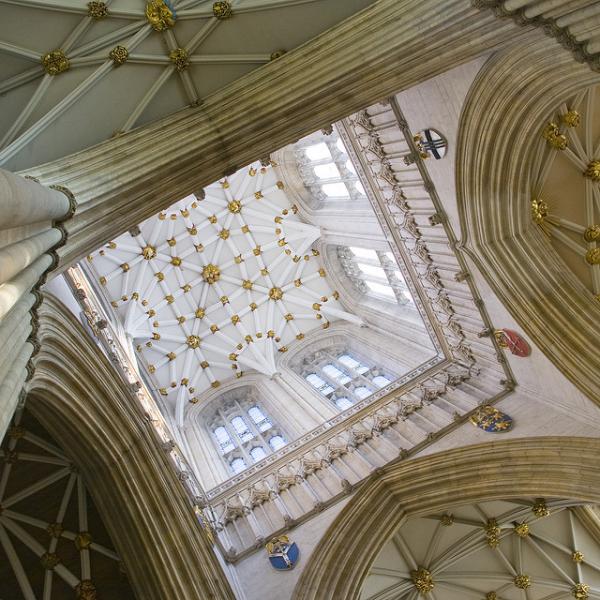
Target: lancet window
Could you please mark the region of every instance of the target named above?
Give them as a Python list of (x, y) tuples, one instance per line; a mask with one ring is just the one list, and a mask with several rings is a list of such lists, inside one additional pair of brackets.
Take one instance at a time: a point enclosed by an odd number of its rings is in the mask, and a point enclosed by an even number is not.
[(312, 135), (300, 141), (296, 146), (296, 155), (301, 175), (305, 184), (315, 198), (322, 202), (330, 200), (347, 201), (366, 199), (365, 191), (359, 179), (353, 164), (342, 140), (334, 129), (330, 135)]
[(210, 423), (210, 428), (215, 445), (229, 468), (234, 473), (238, 473), (286, 445), (287, 441), (283, 433), (267, 414), (251, 394), (247, 397), (230, 399), (218, 407)]
[(356, 288), (362, 293), (380, 300), (405, 305), (413, 302), (412, 298), (392, 251), (381, 251), (357, 247), (337, 246), (338, 257), (346, 274)]
[(361, 400), (368, 397), (378, 390), (391, 383), (397, 377), (375, 364), (368, 364), (345, 349), (337, 351), (328, 349), (318, 351), (303, 360), (303, 376), (310, 385), (320, 393), (332, 401), (340, 410), (344, 410)]

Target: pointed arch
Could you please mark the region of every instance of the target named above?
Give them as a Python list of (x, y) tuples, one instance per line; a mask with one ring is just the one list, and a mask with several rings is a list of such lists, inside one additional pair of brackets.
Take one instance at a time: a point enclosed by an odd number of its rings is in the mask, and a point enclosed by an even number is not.
[(192, 600), (198, 598), (233, 599), (233, 594), (209, 542), (195, 515), (193, 506), (141, 408), (117, 372), (63, 304), (46, 294), (39, 312), (39, 334), (41, 349), (36, 358), (35, 374), (28, 387), (27, 407), (62, 447), (80, 470), (122, 558), (137, 596), (150, 600), (173, 598)]

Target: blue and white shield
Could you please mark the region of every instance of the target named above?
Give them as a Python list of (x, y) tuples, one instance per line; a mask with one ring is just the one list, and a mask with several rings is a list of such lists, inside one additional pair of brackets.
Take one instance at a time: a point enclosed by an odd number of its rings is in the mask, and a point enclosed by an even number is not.
[(293, 568), (299, 559), (299, 549), (295, 542), (291, 542), (287, 536), (284, 535), (274, 538), (266, 544), (266, 548), (271, 565), (277, 570), (289, 570)]

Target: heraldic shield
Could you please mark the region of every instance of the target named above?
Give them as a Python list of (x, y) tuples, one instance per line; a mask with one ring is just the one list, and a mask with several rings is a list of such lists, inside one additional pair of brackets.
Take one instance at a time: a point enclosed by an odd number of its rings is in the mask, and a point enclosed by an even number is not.
[(299, 549), (295, 542), (290, 542), (288, 536), (282, 535), (271, 539), (265, 546), (268, 554), (271, 565), (277, 570), (289, 570), (293, 568), (299, 559)]
[(475, 414), (470, 417), (470, 420), (473, 424), (487, 432), (505, 432), (511, 430), (513, 423), (513, 419), (508, 415), (489, 405), (479, 406)]
[(531, 348), (525, 339), (515, 331), (504, 328), (506, 329), (495, 330), (494, 334), (498, 343), (501, 348), (508, 349), (513, 354), (519, 357), (528, 357), (531, 353)]

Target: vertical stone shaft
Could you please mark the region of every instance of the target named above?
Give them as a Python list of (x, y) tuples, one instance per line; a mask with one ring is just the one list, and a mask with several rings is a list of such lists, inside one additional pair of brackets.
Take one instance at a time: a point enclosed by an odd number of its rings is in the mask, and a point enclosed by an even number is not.
[(0, 346), (2, 353), (0, 361), (0, 440), (4, 434), (16, 407), (17, 401), (23, 384), (32, 372), (30, 360), (36, 350), (34, 313), (37, 306), (36, 298), (32, 292), (42, 284), (48, 271), (57, 261), (54, 251), (65, 239), (65, 233), (60, 221), (69, 217), (74, 209), (74, 201), (66, 191), (45, 187), (34, 181), (0, 169)]

